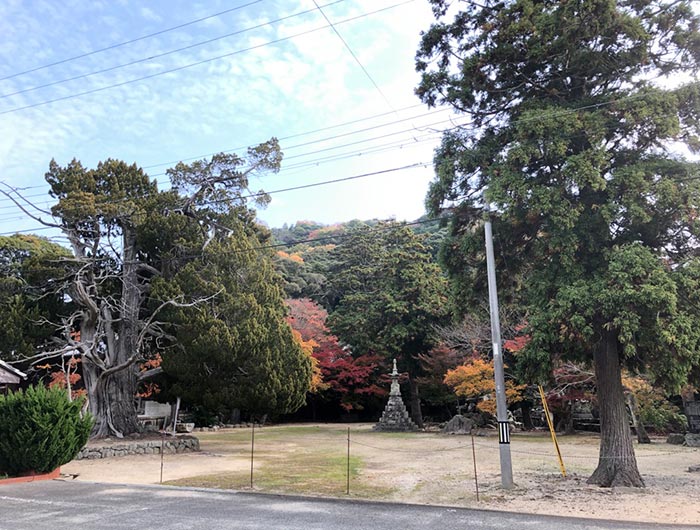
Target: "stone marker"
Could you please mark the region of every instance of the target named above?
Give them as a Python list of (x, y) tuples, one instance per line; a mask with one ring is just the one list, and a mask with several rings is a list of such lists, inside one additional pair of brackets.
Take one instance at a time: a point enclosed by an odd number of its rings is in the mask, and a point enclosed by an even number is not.
[(443, 429), (443, 432), (449, 434), (470, 434), (474, 426), (474, 421), (470, 418), (468, 418), (460, 414), (457, 414), (447, 423)]
[(679, 445), (683, 445), (685, 441), (685, 435), (681, 433), (670, 433), (667, 438), (666, 442), (669, 444)]
[(372, 429), (376, 431), (382, 431), (405, 432), (418, 430), (418, 428), (411, 419), (402, 399), (398, 381), (399, 375), (396, 365), (396, 358), (393, 361), (393, 370), (390, 375), (391, 377), (391, 388), (388, 402), (379, 421)]
[(700, 447), (700, 434), (688, 433), (685, 436), (685, 445), (689, 447)]

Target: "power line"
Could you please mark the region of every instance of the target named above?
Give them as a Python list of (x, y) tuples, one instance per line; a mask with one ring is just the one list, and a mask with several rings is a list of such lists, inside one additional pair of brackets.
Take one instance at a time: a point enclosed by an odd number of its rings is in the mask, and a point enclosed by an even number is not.
[[(534, 121), (539, 121), (548, 117), (554, 117), (563, 116), (583, 110), (605, 106), (623, 101), (641, 97), (645, 94), (634, 94), (628, 96), (603, 102), (573, 108), (540, 113), (539, 115), (528, 118), (518, 118), (509, 124), (511, 126), (518, 124), (531, 122)], [(473, 125), (472, 123), (467, 123), (463, 124), (460, 124), (448, 129), (435, 132), (441, 134), (447, 131), (461, 128), (466, 126)], [(302, 167), (317, 164), (314, 160), (284, 169), (294, 169), (298, 167)], [(313, 142), (307, 142), (307, 144), (318, 143), (337, 137), (329, 137), (330, 138), (323, 139)], [(355, 132), (361, 132), (389, 124), (384, 124), (357, 131)], [(44, 194), (39, 194), (26, 196), (26, 198), (33, 198), (45, 196)], [(301, 155), (296, 155), (287, 158), (295, 158), (315, 153), (315, 152), (312, 152)], [(150, 175), (153, 177), (165, 175), (167, 173), (159, 173)], [(398, 133), (389, 134), (373, 138), (376, 139), (392, 135)], [(394, 122), (390, 122), (391, 125), (403, 121), (408, 121), (405, 119), (403, 120), (398, 120)], [(352, 156), (352, 153), (343, 155), (340, 159)], [(24, 189), (39, 188), (44, 186), (25, 187)], [(576, 135), (570, 135), (570, 137), (584, 136), (584, 133)], [(321, 129), (322, 130), (337, 127), (343, 124)], [(307, 133), (302, 133), (292, 136), (298, 136), (307, 134), (311, 134), (311, 132)], [(0, 209), (5, 209), (13, 206), (0, 206)], [(153, 167), (166, 164), (156, 164), (148, 167)], [(385, 113), (376, 116), (388, 115), (392, 113)], [(421, 116), (431, 115), (433, 113), (427, 113)], [(347, 133), (339, 136), (345, 136), (353, 133)], [(695, 180), (691, 177), (683, 180)], [(9, 200), (0, 198), (0, 201), (7, 201)], [(301, 144), (291, 147), (298, 147), (305, 144)], [(444, 111), (445, 109), (434, 112), (437, 113)], [(505, 128), (506, 124), (502, 126), (496, 128)], [(316, 152), (324, 151), (329, 149), (323, 149)], [(362, 121), (365, 119), (355, 120), (357, 121)], [(352, 145), (352, 144), (345, 144), (345, 146)], [(405, 107), (409, 109), (414, 107)], [(354, 144), (363, 142), (354, 142)], [(441, 124), (445, 122), (437, 122)], [(409, 132), (405, 130), (401, 132)], [(337, 148), (343, 147), (342, 145)], [(291, 136), (286, 138), (291, 138)]]
[[(61, 84), (68, 82), (86, 78), (156, 59), (215, 42), (230, 37), (238, 35), (293, 18), (316, 11), (316, 9), (308, 9), (290, 15), (272, 20), (219, 36), (175, 49), (113, 66), (79, 75), (20, 90), (13, 92), (4, 94), (0, 94), (1, 99)], [(346, 0), (337, 0), (325, 5), (328, 6), (343, 2)]]
[[(369, 150), (348, 152), (310, 161), (299, 163), (291, 166), (287, 166), (284, 171), (297, 170), (322, 164), (361, 156), (368, 156), (398, 149), (401, 150), (412, 147), (421, 143), (432, 140), (433, 138), (426, 139), (417, 141), (413, 139), (408, 141), (404, 140), (391, 142), (378, 146)], [(0, 218), (0, 222), (26, 219), (29, 217), (25, 214), (11, 214), (6, 217)], [(24, 200), (39, 197), (47, 197), (43, 193), (41, 194), (23, 196)], [(13, 203), (8, 205), (0, 206), (0, 210), (13, 209), (18, 207)], [(114, 204), (140, 197), (131, 197), (114, 201), (110, 201), (109, 204)], [(10, 198), (4, 197), (0, 201), (12, 202)], [(48, 205), (48, 200), (39, 202)], [(149, 195), (144, 195), (139, 198), (144, 198)], [(419, 165), (424, 163), (418, 163)]]
[[(355, 180), (372, 176), (387, 174), (410, 169), (415, 169), (421, 167), (427, 167), (428, 163), (423, 162), (397, 167), (335, 179), (308, 184), (264, 192), (259, 192), (241, 196), (240, 199), (249, 199), (272, 194), (281, 193), (316, 187)], [(0, 233), (0, 236), (43, 230), (54, 229), (60, 229), (57, 227), (39, 227), (33, 230), (27, 229)], [(213, 205), (228, 201), (228, 199), (217, 199), (219, 200), (203, 201), (199, 204), (202, 206)], [(132, 200), (136, 198), (144, 198), (148, 196), (134, 197), (124, 200)], [(117, 201), (107, 202), (104, 204), (112, 204)]]
[[(367, 150), (353, 151), (342, 153), (322, 158), (297, 163), (285, 167), (280, 173), (285, 173), (292, 170), (297, 170), (309, 167), (319, 166), (324, 163), (332, 162), (360, 156), (365, 156), (397, 149), (402, 149), (434, 139), (430, 137), (419, 141), (414, 139), (394, 141), (384, 144), (379, 145)], [(30, 195), (23, 195), (24, 200), (45, 197), (46, 193), (41, 193)], [(26, 218), (26, 216), (19, 216), (11, 215), (8, 217), (0, 219), (0, 222), (9, 220)], [(0, 206), (0, 210), (16, 208), (16, 204), (12, 204)], [(112, 204), (130, 200), (136, 197), (132, 197), (109, 202)], [(8, 197), (0, 197), (0, 201), (5, 202), (13, 202)], [(159, 173), (148, 175), (152, 177), (164, 176), (167, 173)], [(49, 200), (44, 201), (39, 201), (39, 203), (48, 204)], [(307, 153), (302, 156), (307, 156), (312, 153)], [(149, 195), (145, 195), (140, 198), (146, 198)], [(155, 179), (158, 184), (158, 179)]]
[[(267, 195), (311, 188), (325, 185), (351, 181), (366, 177), (386, 174), (398, 171), (423, 167), (428, 165), (424, 162), (420, 162), (399, 167), (367, 173), (341, 178), (291, 187), (279, 189), (267, 192), (260, 192), (240, 197), (244, 199), (254, 198)], [(202, 202), (202, 204), (209, 205), (217, 204), (222, 202), (226, 202), (226, 199)]]
[[(376, 146), (371, 149), (347, 152), (293, 164), (285, 167), (280, 173), (286, 173), (293, 170), (298, 170), (310, 167), (317, 167), (323, 164), (362, 156), (366, 156), (394, 150), (400, 150), (426, 142), (435, 139), (431, 137), (416, 141), (415, 139), (394, 141)], [(23, 195), (24, 200), (37, 198), (47, 197), (46, 193), (40, 193), (31, 195)], [(0, 222), (10, 220), (27, 218), (24, 216), (18, 216), (11, 214), (10, 216), (0, 219)], [(17, 206), (14, 203), (0, 206), (0, 210), (14, 209)], [(110, 204), (131, 200), (139, 197), (131, 197), (115, 201), (111, 201)], [(8, 197), (0, 197), (0, 201), (5, 202), (13, 202)], [(164, 176), (167, 173), (150, 174), (150, 177)], [(48, 197), (45, 201), (38, 201), (38, 204), (50, 204)], [(149, 195), (144, 195), (139, 198), (144, 198)], [(156, 183), (160, 183), (156, 177)]]
[[(284, 172), (286, 173), (292, 170), (297, 170), (310, 167), (317, 167), (323, 164), (336, 161), (365, 156), (397, 150), (402, 150), (408, 147), (417, 146), (426, 142), (436, 140), (437, 132), (420, 140), (415, 138), (395, 140), (390, 142), (374, 146), (370, 146), (366, 149), (346, 152), (315, 159), (286, 166)], [(295, 174), (300, 171), (295, 171)]]
[[(416, 104), (395, 110), (366, 117), (309, 131), (278, 138), (281, 141), (287, 140), (341, 127), (354, 124), (395, 113), (424, 106), (421, 104)], [(249, 148), (258, 144), (249, 144), (237, 147), (224, 149), (218, 151), (160, 163), (142, 166), (142, 169), (147, 169), (200, 159), (212, 156), (221, 152), (227, 153)], [(419, 118), (441, 112), (454, 110), (448, 107), (438, 110), (410, 118), (386, 123), (388, 125)], [(326, 137), (313, 142), (313, 143), (326, 141), (335, 137)], [(530, 120), (524, 118), (515, 121), (515, 123), (522, 122), (535, 121), (535, 119)], [(546, 118), (548, 114), (556, 113), (561, 111), (553, 111), (550, 113), (542, 113), (541, 116)], [(549, 96), (540, 96), (536, 99), (543, 99)], [(420, 130), (416, 126), (413, 130)], [(286, 150), (292, 147), (285, 147)], [(384, 125), (380, 125), (374, 128), (380, 127)], [(537, 120), (541, 119), (538, 116)]]
[(328, 23), (334, 32), (359, 66), (375, 88), (390, 108), (394, 111), (394, 107), (362, 63), (349, 45), (325, 13), (322, 8), (315, 0), (313, 0), (313, 3), (324, 18)]
[[(2, 111), (0, 115), (3, 115), (41, 106), (48, 104), (67, 100), (104, 91), (109, 89), (116, 88), (137, 82), (146, 80), (183, 70), (246, 52), (287, 41), (291, 39), (320, 31), (329, 27), (328, 24), (320, 27), (315, 28), (246, 48), (237, 50), (177, 67), (136, 78), (60, 97)], [(336, 23), (336, 25), (358, 20), (378, 13), (387, 11), (407, 4), (413, 2), (413, 0), (407, 0), (402, 2), (373, 11), (345, 19)]]
[[(312, 155), (365, 143), (383, 139), (401, 134), (413, 132), (415, 128), (410, 128), (388, 133), (381, 135), (363, 139), (339, 145), (332, 146), (304, 153), (288, 156), (284, 160), (289, 160), (301, 158)], [(314, 144), (320, 142), (309, 142), (288, 147), (285, 149), (291, 149)], [(442, 121), (430, 123), (430, 126), (450, 123), (450, 120), (440, 120)], [(339, 135), (331, 138), (335, 139), (342, 137), (347, 135)], [(368, 128), (360, 132), (365, 132), (376, 128)], [(403, 122), (408, 120), (399, 120)]]
[[(565, 116), (579, 111), (611, 105), (623, 101), (635, 99), (644, 96), (644, 94), (633, 94), (627, 96), (598, 103), (581, 106), (567, 109), (555, 110), (540, 113), (536, 116), (531, 116), (530, 118), (520, 117), (505, 125), (493, 127), (496, 130), (525, 123), (540, 121), (547, 118)], [(186, 161), (198, 159), (208, 156), (212, 156), (221, 152), (230, 152), (250, 147), (250, 145), (231, 149), (183, 159), (178, 161), (173, 161), (144, 166), (143, 169), (167, 165), (181, 161)], [(349, 124), (360, 122), (365, 120), (365, 118), (316, 130), (289, 136), (281, 139), (288, 139), (343, 126)], [(469, 122), (446, 130), (452, 130), (456, 128), (473, 125), (473, 123)], [(388, 112), (366, 118), (367, 119), (372, 119), (375, 117), (380, 117), (392, 113)], [(44, 186), (30, 186), (22, 189), (40, 188)], [(319, 143), (335, 137), (328, 137), (330, 138), (318, 139)], [(388, 123), (393, 124), (408, 120), (405, 119)], [(420, 105), (406, 107), (400, 110), (406, 110)], [(437, 113), (451, 109), (447, 108), (433, 112)], [(165, 175), (165, 173), (158, 173), (150, 176), (158, 176)], [(27, 196), (27, 198), (32, 198), (42, 196), (40, 195)], [(570, 137), (577, 137), (582, 135), (570, 135)], [(433, 113), (427, 113), (420, 116), (430, 115)], [(375, 128), (383, 126), (383, 125), (375, 126)], [(369, 127), (367, 130), (373, 129)], [(7, 199), (0, 199), (0, 201)]]
[[(424, 117), (428, 117), (448, 111), (448, 107), (437, 110), (372, 126), (318, 139), (304, 143), (283, 147), (287, 150), (325, 142), (336, 139), (378, 129)], [(258, 144), (252, 144), (224, 150), (166, 162), (142, 166), (142, 170), (194, 160), (198, 160), (221, 153), (229, 153), (253, 147)], [(392, 111), (371, 116), (327, 127), (279, 138), (280, 141), (304, 136), (365, 121), (392, 114)], [(42, 188), (48, 189), (46, 185), (27, 186), (21, 190), (38, 189)], [(386, 137), (391, 135), (416, 130), (412, 128), (403, 130), (396, 133), (390, 133), (376, 138)], [(313, 154), (319, 151), (313, 151), (300, 155), (294, 155), (284, 159), (296, 158)], [(405, 107), (399, 110), (408, 110), (423, 106), (419, 104), (413, 106)], [(161, 176), (167, 173), (151, 173), (152, 177)], [(430, 126), (449, 121), (448, 119), (428, 125)], [(343, 144), (337, 148), (345, 147), (353, 144)], [(34, 195), (27, 198), (37, 197), (42, 195)], [(0, 198), (0, 202), (8, 200)]]
[[(358, 123), (385, 116), (389, 114), (394, 114), (394, 111), (390, 112), (381, 113), (366, 117), (309, 131), (281, 137), (277, 140), (282, 141), (317, 133)], [(227, 153), (252, 147), (256, 144), (251, 144), (242, 146), (196, 156), (145, 166), (142, 169), (148, 169), (156, 167), (174, 164), (181, 162), (185, 162), (215, 155), (221, 152)], [(419, 107), (423, 107), (422, 103), (400, 108), (399, 111), (410, 110)], [(327, 141), (328, 138), (318, 139), (318, 142)], [(442, 108), (438, 113), (444, 111)], [(394, 122), (389, 122), (393, 124)]]
[(106, 51), (114, 49), (143, 40), (170, 32), (179, 29), (232, 12), (263, 2), (263, 0), (254, 0), (254, 1), (210, 15), (172, 27), (125, 41), (94, 50), (81, 54), (19, 72), (0, 78), (0, 81), (11, 79), (19, 76), (55, 66), (97, 54)]
[[(564, 116), (584, 110), (610, 105), (622, 101), (635, 99), (643, 96), (645, 94), (634, 94), (631, 95), (598, 103), (568, 109), (556, 110), (541, 113), (536, 116), (532, 116), (528, 118), (521, 117), (514, 120), (508, 125), (504, 125), (500, 127), (496, 127), (497, 130), (509, 126), (541, 120), (550, 117), (555, 117)], [(439, 132), (442, 133), (464, 127), (464, 126), (473, 125), (472, 123), (465, 123)], [(29, 195), (25, 198), (34, 198), (43, 196), (44, 194)], [(159, 173), (150, 175), (153, 177), (165, 175), (167, 173)], [(570, 135), (570, 137), (583, 136), (583, 133), (579, 135)], [(0, 201), (6, 201), (9, 199), (4, 199), (0, 198)], [(8, 207), (0, 206), (0, 210)], [(317, 142), (325, 141), (325, 139), (321, 139)], [(32, 188), (38, 188), (43, 186), (35, 186)], [(394, 123), (407, 120), (398, 120)], [(302, 135), (311, 133), (301, 133)], [(33, 187), (27, 187), (26, 189), (30, 189)], [(146, 167), (155, 167), (155, 165)], [(338, 126), (330, 126), (332, 128)], [(314, 164), (310, 162), (311, 166)], [(391, 113), (385, 113), (385, 115)], [(313, 154), (313, 152), (307, 154)]]
[[(537, 121), (547, 118), (563, 116), (583, 110), (605, 106), (643, 96), (645, 94), (635, 94), (603, 102), (567, 109), (549, 111), (527, 118), (521, 117), (512, 121), (509, 126)], [(314, 141), (284, 148), (289, 149), (321, 142), (375, 129), (443, 112), (451, 109), (447, 107), (436, 111), (433, 111), (409, 118), (402, 119), (334, 136), (322, 138)], [(387, 112), (314, 130), (283, 137), (278, 140), (285, 140), (312, 134), (388, 115), (394, 112)], [(249, 148), (255, 145), (249, 144), (243, 146), (171, 161), (143, 166), (142, 169), (146, 169), (199, 159), (214, 155), (222, 152), (227, 153)], [(418, 104), (398, 109), (403, 111), (422, 106)], [(474, 124), (469, 122), (446, 130), (451, 130)], [(43, 185), (23, 187), (23, 189), (43, 188)], [(150, 176), (162, 176), (166, 173), (157, 173)], [(503, 125), (494, 129), (501, 129), (507, 126)], [(42, 195), (34, 195), (27, 198), (34, 198)], [(582, 135), (570, 135), (570, 137), (576, 137)], [(7, 200), (0, 197), (0, 201)], [(414, 126), (413, 130), (418, 130)]]
[[(617, 99), (599, 103), (586, 105), (581, 107), (553, 111), (529, 118), (519, 118), (513, 121), (510, 125), (514, 125), (518, 123), (525, 123), (531, 121), (544, 119), (549, 116), (554, 116), (565, 115), (583, 110), (600, 107), (621, 101), (633, 99), (641, 96), (644, 94), (636, 94)], [(408, 130), (396, 132), (348, 144), (342, 146), (338, 146), (293, 156), (288, 158), (296, 158), (306, 156), (316, 153), (347, 146), (374, 140), (410, 131)], [(285, 169), (294, 169), (302, 167), (307, 167), (311, 165), (318, 165), (318, 161), (324, 161), (324, 158), (317, 161), (308, 161), (297, 164)], [(470, 123), (456, 125), (451, 128), (441, 131), (436, 131), (436, 134), (444, 134), (444, 132), (464, 127), (466, 125), (473, 125)], [(353, 156), (353, 153), (346, 153), (338, 156), (326, 157), (336, 160)], [(25, 199), (43, 196), (44, 194), (32, 195), (25, 197)], [(379, 124), (379, 126), (367, 128), (356, 132), (360, 132), (367, 130), (384, 126)], [(291, 147), (297, 147), (306, 145), (317, 142), (307, 142), (307, 143)], [(11, 208), (14, 206), (0, 206), (0, 209)], [(164, 175), (167, 173), (153, 174), (152, 177)], [(694, 180), (693, 176), (682, 180)], [(391, 123), (397, 123), (404, 120), (398, 120)], [(351, 133), (347, 133), (339, 136), (345, 136)], [(569, 135), (572, 137), (581, 135)], [(317, 141), (325, 141), (325, 138)], [(8, 201), (8, 198), (0, 200)], [(439, 122), (435, 124), (444, 123), (445, 122)], [(380, 150), (385, 150), (380, 146)], [(10, 219), (15, 219), (13, 215)], [(405, 143), (399, 147), (405, 146)], [(332, 139), (337, 137), (329, 137)], [(425, 116), (433, 113), (428, 113)]]

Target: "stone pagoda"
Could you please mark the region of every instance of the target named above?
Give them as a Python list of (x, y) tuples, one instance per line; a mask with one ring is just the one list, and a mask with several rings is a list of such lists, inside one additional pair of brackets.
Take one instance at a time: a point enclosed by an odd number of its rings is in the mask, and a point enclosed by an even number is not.
[(393, 370), (390, 375), (391, 377), (391, 388), (388, 402), (379, 421), (372, 429), (376, 431), (392, 431), (397, 432), (416, 431), (418, 428), (411, 419), (402, 399), (398, 382), (399, 376), (396, 365), (396, 361), (394, 358), (393, 363)]

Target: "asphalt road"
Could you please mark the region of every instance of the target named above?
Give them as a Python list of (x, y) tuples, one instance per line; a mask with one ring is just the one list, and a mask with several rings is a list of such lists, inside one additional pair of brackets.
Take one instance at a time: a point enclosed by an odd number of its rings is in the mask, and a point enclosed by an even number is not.
[(317, 499), (174, 487), (120, 485), (58, 480), (0, 486), (0, 530), (122, 529), (193, 529), (318, 530), (341, 529), (402, 530), (425, 529), (458, 530), (473, 529), (493, 530), (626, 529), (635, 530), (691, 528), (687, 526), (655, 525), (541, 516), (465, 509), (338, 500)]

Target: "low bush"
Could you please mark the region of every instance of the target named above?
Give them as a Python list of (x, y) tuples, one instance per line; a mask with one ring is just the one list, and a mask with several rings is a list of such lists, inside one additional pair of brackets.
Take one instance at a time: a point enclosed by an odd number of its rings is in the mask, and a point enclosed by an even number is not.
[(11, 393), (6, 396), (0, 395), (0, 474), (5, 473), (14, 476), (28, 472), (47, 473), (72, 460), (88, 440), (93, 421), (89, 416), (81, 417), (82, 400), (69, 401), (65, 391), (58, 388), (48, 389), (42, 386), (36, 386), (23, 391)]

